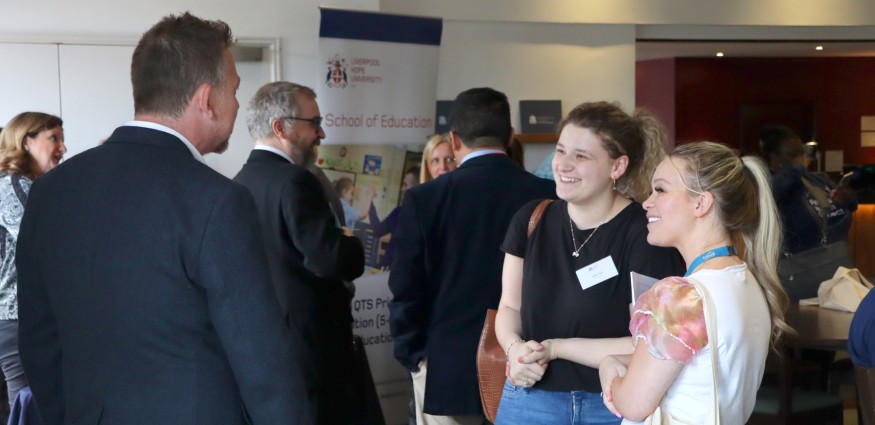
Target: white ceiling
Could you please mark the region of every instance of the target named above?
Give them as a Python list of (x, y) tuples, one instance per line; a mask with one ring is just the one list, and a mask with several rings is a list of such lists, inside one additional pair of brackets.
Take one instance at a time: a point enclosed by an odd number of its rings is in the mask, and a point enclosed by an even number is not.
[[(714, 58), (717, 52), (724, 52), (724, 58), (757, 57), (870, 57), (875, 56), (875, 41), (832, 41), (820, 43), (813, 41), (770, 41), (766, 42), (746, 41), (638, 41), (636, 45), (636, 61), (676, 57), (683, 58)], [(824, 47), (820, 52), (814, 49), (819, 45)]]

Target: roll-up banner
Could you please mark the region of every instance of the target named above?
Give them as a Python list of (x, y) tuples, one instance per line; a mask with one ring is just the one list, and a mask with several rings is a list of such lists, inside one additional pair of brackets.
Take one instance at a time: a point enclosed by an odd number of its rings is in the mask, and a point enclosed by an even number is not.
[[(435, 129), (435, 105), (439, 46), (443, 21), (436, 19), (321, 8), (320, 51), (321, 76), (315, 88), (326, 135), (317, 162), (333, 182), (345, 178), (353, 180), (354, 188), (348, 196), (349, 209), (345, 207), (346, 224), (365, 245), (368, 268), (363, 276), (355, 280), (356, 292), (352, 302), (354, 333), (362, 337), (385, 422), (390, 425), (406, 424), (408, 420), (408, 402), (412, 388), (409, 373), (394, 358), (388, 306), (392, 298), (388, 285), (388, 269), (391, 264), (391, 231), (388, 226), (407, 186), (406, 175), (413, 175), (414, 184), (418, 180), (420, 153), (407, 151), (403, 145), (423, 145)], [(363, 211), (371, 211), (366, 219), (361, 218)]]
[(323, 75), (316, 89), (326, 135), (323, 144), (421, 144), (434, 130), (435, 105), (438, 63), (442, 24), (440, 19), (322, 8), (320, 27), (320, 57)]

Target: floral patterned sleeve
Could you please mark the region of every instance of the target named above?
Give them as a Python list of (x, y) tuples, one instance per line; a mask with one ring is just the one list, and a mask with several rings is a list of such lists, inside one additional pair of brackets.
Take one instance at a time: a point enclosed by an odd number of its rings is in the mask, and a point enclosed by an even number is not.
[(708, 342), (702, 302), (700, 295), (688, 280), (678, 277), (668, 277), (658, 282), (647, 292), (641, 295), (635, 304), (630, 325), (630, 330), (636, 345), (640, 339), (645, 340), (650, 354), (657, 359), (664, 360), (670, 359), (687, 365), (692, 359)]

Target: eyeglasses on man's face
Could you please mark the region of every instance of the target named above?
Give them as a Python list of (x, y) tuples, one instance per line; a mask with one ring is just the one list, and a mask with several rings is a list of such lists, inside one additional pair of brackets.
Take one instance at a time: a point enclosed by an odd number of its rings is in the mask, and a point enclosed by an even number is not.
[(323, 118), (319, 116), (312, 118), (306, 118), (290, 116), (287, 116), (283, 119), (288, 119), (308, 122), (314, 129), (318, 131), (321, 127), (321, 125)]

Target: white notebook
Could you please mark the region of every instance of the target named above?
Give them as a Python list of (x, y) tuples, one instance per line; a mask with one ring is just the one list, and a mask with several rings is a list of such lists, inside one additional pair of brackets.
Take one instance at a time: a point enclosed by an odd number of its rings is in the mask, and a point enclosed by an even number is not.
[(642, 294), (650, 289), (658, 280), (649, 276), (648, 276), (634, 272), (630, 272), (631, 291), (632, 297), (631, 303), (634, 304), (640, 296)]

